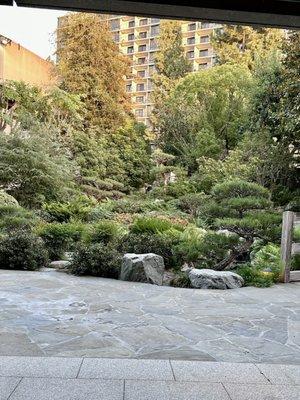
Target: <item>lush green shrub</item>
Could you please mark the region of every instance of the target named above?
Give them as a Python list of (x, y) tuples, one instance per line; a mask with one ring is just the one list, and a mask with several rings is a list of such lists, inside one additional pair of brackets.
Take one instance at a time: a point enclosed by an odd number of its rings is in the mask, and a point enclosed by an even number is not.
[(54, 221), (61, 222), (68, 222), (73, 219), (85, 220), (91, 211), (94, 206), (94, 202), (86, 196), (79, 196), (71, 201), (63, 203), (59, 202), (46, 203), (43, 205), (43, 209), (48, 215), (50, 220), (54, 222)]
[(12, 205), (6, 206), (0, 206), (0, 231), (8, 233), (13, 231), (20, 230), (25, 230), (30, 231), (35, 225), (38, 221), (38, 219), (34, 213), (25, 209), (21, 207)]
[(107, 244), (110, 242), (114, 242), (121, 237), (126, 233), (125, 229), (118, 223), (111, 221), (105, 220), (99, 222), (96, 224), (90, 226), (86, 233), (85, 238), (86, 243), (102, 243)]
[(300, 254), (296, 254), (292, 257), (291, 266), (291, 270), (295, 270), (299, 271), (300, 269)]
[(48, 262), (47, 252), (41, 239), (31, 233), (22, 231), (12, 233), (10, 236), (5, 236), (0, 239), (0, 268), (4, 269), (27, 270), (37, 270), (44, 266), (46, 266)]
[(203, 193), (191, 193), (183, 196), (179, 197), (179, 207), (181, 210), (186, 212), (196, 217), (205, 203), (210, 200), (210, 196), (207, 195)]
[(0, 190), (0, 206), (13, 206), (17, 207), (19, 205), (17, 200), (15, 198), (4, 191), (2, 190)]
[(251, 263), (252, 266), (256, 269), (273, 274), (273, 278), (274, 282), (277, 282), (282, 271), (282, 266), (280, 254), (280, 247), (274, 244), (270, 243), (260, 249), (255, 255)]
[(100, 220), (111, 219), (113, 218), (113, 213), (110, 209), (110, 208), (106, 206), (106, 203), (103, 203), (91, 209), (86, 218), (87, 222), (95, 222)]
[(244, 279), (245, 285), (246, 286), (265, 287), (269, 287), (273, 285), (274, 283), (273, 274), (269, 272), (262, 271), (254, 268), (250, 265), (247, 265), (237, 268), (236, 273), (240, 275)]
[(293, 237), (294, 242), (300, 242), (300, 226), (298, 226), (294, 228)]
[(162, 233), (171, 229), (175, 229), (179, 231), (183, 231), (183, 227), (181, 225), (173, 223), (169, 220), (151, 217), (142, 217), (144, 218), (140, 218), (136, 219), (130, 229), (132, 233), (151, 233), (155, 234)]
[(209, 232), (202, 234), (200, 229), (199, 234), (192, 235), (188, 238), (183, 238), (176, 248), (176, 256), (178, 260), (181, 260), (181, 263), (185, 262), (192, 263), (195, 268), (207, 268), (212, 269), (217, 268), (217, 265), (228, 256), (230, 251), (234, 249), (239, 243), (239, 238), (236, 236), (229, 236), (213, 232)]
[(163, 234), (153, 234), (152, 232), (134, 233), (130, 233), (124, 237), (120, 246), (120, 251), (123, 253), (133, 253), (140, 254), (153, 253), (162, 256), (164, 259), (165, 267), (167, 268), (178, 267), (174, 254), (174, 248), (178, 242), (178, 238), (175, 233), (171, 230), (166, 232)]
[(43, 240), (48, 251), (51, 260), (57, 260), (63, 258), (64, 252), (72, 250), (74, 246), (74, 244), (80, 241), (85, 231), (85, 226), (81, 223), (48, 223), (50, 224), (45, 224), (39, 227), (37, 231), (39, 235)]
[(120, 271), (122, 256), (115, 247), (116, 246), (109, 244), (110, 245), (100, 244), (87, 245), (79, 244), (76, 249), (71, 264), (69, 268), (70, 272), (76, 275), (88, 275), (100, 277), (111, 278), (118, 279)]

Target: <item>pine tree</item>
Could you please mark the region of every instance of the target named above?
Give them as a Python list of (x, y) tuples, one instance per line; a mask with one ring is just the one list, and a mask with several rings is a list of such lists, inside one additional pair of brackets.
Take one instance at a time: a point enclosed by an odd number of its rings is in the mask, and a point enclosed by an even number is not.
[(126, 95), (124, 81), (124, 77), (128, 72), (128, 59), (120, 53), (118, 47), (113, 41), (109, 30), (108, 21), (94, 14), (74, 13), (68, 15), (62, 20), (57, 33), (57, 44), (58, 68), (61, 80), (61, 87), (68, 92), (81, 95), (87, 110), (85, 121), (87, 127), (93, 126), (106, 130), (111, 130), (117, 128), (123, 123), (129, 108), (129, 101)]
[(155, 62), (156, 70), (156, 74), (153, 76), (154, 90), (152, 98), (154, 105), (152, 123), (156, 126), (156, 113), (162, 108), (167, 97), (170, 92), (176, 85), (179, 79), (183, 77), (191, 71), (191, 64), (186, 58), (182, 44), (182, 31), (180, 22), (171, 20), (161, 21), (160, 30), (160, 35), (158, 40), (159, 46), (159, 50), (156, 55)]
[(264, 58), (273, 52), (279, 51), (284, 36), (282, 30), (270, 28), (254, 28), (246, 26), (225, 25), (212, 36), (213, 47), (217, 57), (218, 64), (233, 63), (246, 66), (251, 70), (254, 68), (256, 60)]

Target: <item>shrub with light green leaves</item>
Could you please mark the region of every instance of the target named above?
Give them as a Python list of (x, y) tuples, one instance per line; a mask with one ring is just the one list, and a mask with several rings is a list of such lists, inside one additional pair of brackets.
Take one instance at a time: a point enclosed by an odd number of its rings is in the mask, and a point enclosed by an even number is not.
[(13, 206), (17, 207), (19, 205), (17, 200), (15, 198), (4, 191), (2, 190), (0, 190), (0, 206)]
[(0, 206), (0, 232), (6, 233), (10, 233), (14, 231), (20, 230), (27, 231), (31, 231), (34, 226), (38, 223), (38, 219), (36, 215), (31, 211), (29, 211), (19, 206), (11, 205), (7, 205), (5, 206)]
[(69, 223), (57, 223), (55, 222), (42, 225), (37, 230), (38, 235), (42, 238), (48, 251), (51, 260), (58, 260), (62, 258), (64, 254), (64, 252), (73, 250), (74, 244), (81, 240), (86, 229), (85, 225), (79, 222)]
[(110, 242), (115, 242), (123, 236), (125, 235), (126, 231), (124, 227), (117, 223), (113, 221), (103, 220), (94, 225), (90, 225), (86, 232), (84, 239), (86, 243), (100, 243), (107, 244)]

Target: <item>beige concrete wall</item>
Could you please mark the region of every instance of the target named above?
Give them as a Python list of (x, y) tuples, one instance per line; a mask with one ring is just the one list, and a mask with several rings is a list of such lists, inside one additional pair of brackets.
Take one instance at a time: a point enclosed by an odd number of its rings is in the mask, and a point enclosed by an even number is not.
[(54, 73), (54, 68), (51, 62), (46, 61), (37, 55), (16, 43), (11, 40), (7, 45), (0, 44), (0, 80), (10, 80), (23, 81), (26, 83), (42, 87), (52, 86), (55, 82)]

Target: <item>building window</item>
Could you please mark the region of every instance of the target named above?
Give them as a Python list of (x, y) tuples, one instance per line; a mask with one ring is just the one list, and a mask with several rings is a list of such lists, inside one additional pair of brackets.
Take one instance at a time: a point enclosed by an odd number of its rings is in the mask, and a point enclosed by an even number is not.
[(194, 52), (195, 51), (188, 51), (187, 54), (187, 58), (189, 59), (193, 59), (195, 55)]
[(128, 41), (130, 41), (134, 40), (134, 33), (130, 33), (132, 34), (128, 34)]
[(191, 31), (196, 30), (196, 23), (190, 23), (188, 26), (188, 31)]
[(152, 37), (158, 36), (159, 35), (160, 27), (159, 25), (154, 25), (156, 26), (152, 26), (151, 29), (150, 33)]
[(132, 54), (134, 51), (134, 46), (131, 46), (127, 48), (127, 54)]
[(144, 57), (140, 58), (138, 58), (138, 64), (141, 65), (145, 64), (146, 62), (146, 58)]
[(195, 37), (189, 37), (191, 38), (187, 38), (187, 44), (190, 45), (195, 44)]
[(150, 42), (150, 50), (156, 50), (158, 48), (158, 44), (156, 40), (157, 39), (151, 39)]
[(147, 46), (145, 45), (139, 45), (138, 47), (138, 51), (141, 52), (143, 52), (147, 50)]
[(145, 84), (144, 83), (142, 84), (137, 84), (136, 89), (137, 87), (137, 91), (144, 91), (145, 89)]
[(198, 68), (200, 69), (198, 70), (206, 69), (208, 67), (208, 63), (203, 63), (199, 64)]
[(145, 70), (141, 70), (137, 72), (137, 76), (143, 78), (146, 76), (146, 71)]
[(150, 53), (149, 57), (149, 61), (150, 63), (154, 62), (155, 58), (155, 53), (153, 52), (154, 53)]
[(147, 32), (140, 32), (139, 34), (139, 38), (147, 38)]
[(143, 117), (144, 115), (144, 109), (136, 109), (135, 112), (135, 116), (138, 117)]
[(120, 20), (111, 20), (110, 23), (111, 30), (116, 30), (118, 29), (119, 31), (120, 27)]
[(120, 40), (120, 33), (118, 32), (114, 33), (113, 34), (113, 39), (115, 42), (119, 42)]
[(127, 92), (131, 92), (132, 90), (132, 84), (127, 84), (126, 86), (126, 90)]
[(128, 26), (129, 28), (134, 27), (135, 27), (135, 22), (136, 21), (132, 20), (128, 22)]
[(158, 18), (151, 18), (151, 23), (154, 24), (160, 23), (160, 19)]
[(144, 96), (137, 96), (136, 98), (136, 102), (139, 103), (144, 103)]
[(211, 27), (211, 24), (208, 22), (202, 22), (201, 25), (202, 30), (203, 29), (207, 29)]
[(205, 57), (209, 56), (209, 54), (208, 49), (204, 49), (206, 50), (200, 50), (199, 53), (200, 58), (201, 57)]
[(209, 35), (205, 35), (207, 36), (201, 36), (200, 39), (200, 43), (207, 43), (211, 40), (210, 39)]
[(147, 25), (148, 21), (148, 20), (146, 17), (145, 19), (141, 19), (139, 23), (140, 27), (141, 26)]

